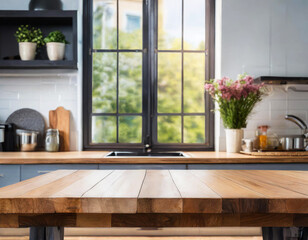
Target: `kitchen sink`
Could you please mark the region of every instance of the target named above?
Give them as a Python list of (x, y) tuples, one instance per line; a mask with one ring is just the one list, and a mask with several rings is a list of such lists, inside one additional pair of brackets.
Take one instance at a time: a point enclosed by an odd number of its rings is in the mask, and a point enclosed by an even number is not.
[(188, 157), (182, 152), (132, 152), (116, 151), (112, 151), (105, 156), (108, 157)]

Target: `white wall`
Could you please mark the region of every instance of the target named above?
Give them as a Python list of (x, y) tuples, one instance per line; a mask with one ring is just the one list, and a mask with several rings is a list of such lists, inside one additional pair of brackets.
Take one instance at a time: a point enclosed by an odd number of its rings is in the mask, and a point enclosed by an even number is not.
[[(308, 0), (302, 0), (216, 0), (222, 4), (218, 4), (217, 13), (221, 12), (222, 19), (221, 24), (217, 26), (218, 36), (221, 36), (217, 43), (221, 50), (218, 54), (218, 58), (216, 76), (228, 76), (235, 79), (239, 73), (247, 73), (256, 77), (262, 75), (285, 76), (308, 76), (308, 63), (307, 59), (308, 53)], [(263, 124), (267, 124), (271, 127), (271, 131), (282, 135), (285, 134), (299, 133), (298, 127), (294, 124), (284, 120), (285, 114), (293, 114), (298, 116), (307, 122), (308, 108), (308, 93), (295, 93), (291, 90), (285, 91), (284, 87), (272, 87), (269, 95), (257, 107), (249, 119), (247, 128), (245, 130), (245, 137), (252, 137), (257, 126)], [(220, 123), (220, 128), (216, 129), (216, 137), (219, 139), (218, 150), (225, 150), (225, 137), (222, 125)], [(300, 86), (301, 89), (305, 88), (308, 89), (308, 86)]]
[[(246, 72), (254, 76), (265, 75), (298, 76), (308, 76), (308, 0), (217, 0), (217, 12), (216, 21), (217, 25), (216, 52), (216, 77), (227, 76), (235, 78), (238, 73)], [(81, 49), (82, 17), (82, 0), (63, 0), (64, 10), (79, 10), (78, 24), (79, 28), (79, 71), (71, 71), (67, 74), (52, 74), (48, 76), (43, 76), (34, 71), (28, 73), (28, 77), (24, 77), (24, 70), (19, 75), (11, 74), (0, 74), (0, 122), (5, 120), (12, 111), (21, 107), (30, 107), (42, 112), (47, 122), (49, 110), (61, 105), (72, 111), (71, 149), (81, 149), (81, 108), (82, 104), (81, 95), (82, 80), (81, 75), (81, 67), (82, 53)], [(257, 125), (264, 124), (270, 125), (272, 131), (282, 134), (291, 133), (298, 131), (297, 126), (282, 119), (286, 113), (291, 113), (299, 116), (308, 121), (308, 93), (285, 92), (282, 87), (275, 87), (271, 93), (255, 110), (249, 121), (245, 133), (247, 137), (251, 137)], [(29, 1), (22, 0), (1, 1), (0, 10), (27, 10)], [(223, 128), (217, 117), (216, 132), (216, 144), (219, 150), (224, 150), (225, 141)]]
[[(0, 122), (4, 122), (11, 113), (16, 110), (22, 108), (31, 108), (40, 112), (43, 116), (46, 122), (46, 126), (49, 126), (48, 118), (49, 110), (53, 110), (59, 106), (62, 106), (71, 111), (70, 144), (71, 150), (82, 150), (82, 135), (81, 131), (82, 127), (81, 121), (82, 99), (81, 89), (82, 85), (82, 0), (62, 0), (64, 10), (78, 10), (78, 49), (79, 53), (78, 60), (78, 71), (74, 70), (25, 70), (12, 71), (4, 70), (0, 71)], [(2, 1), (0, 5), (0, 10), (28, 10), (29, 1), (21, 0)]]

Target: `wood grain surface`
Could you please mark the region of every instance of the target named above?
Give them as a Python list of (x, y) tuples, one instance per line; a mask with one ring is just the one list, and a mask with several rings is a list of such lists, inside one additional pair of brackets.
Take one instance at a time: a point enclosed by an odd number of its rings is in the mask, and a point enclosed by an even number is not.
[(59, 107), (55, 110), (53, 110), (49, 111), (49, 122), (50, 128), (57, 129), (59, 130), (60, 140), (60, 151), (69, 151), (70, 149), (70, 111), (65, 109), (64, 107)]
[(76, 170), (59, 170), (8, 186), (0, 189), (0, 227), (18, 227), (42, 225), (55, 226), (102, 227), (191, 227), (226, 226), (308, 226), (308, 179), (307, 172), (301, 171), (239, 170)]
[(0, 164), (85, 164), (89, 163), (98, 164), (217, 164), (236, 163), (240, 164), (243, 163), (247, 164), (260, 163), (308, 163), (308, 156), (253, 156), (236, 153), (216, 152), (184, 152), (189, 157), (113, 157), (104, 157), (110, 152), (102, 151), (73, 151), (69, 152), (55, 152), (51, 153), (45, 152), (0, 152)]
[(308, 156), (308, 151), (273, 151), (249, 152), (241, 151), (240, 153), (248, 155), (257, 156)]

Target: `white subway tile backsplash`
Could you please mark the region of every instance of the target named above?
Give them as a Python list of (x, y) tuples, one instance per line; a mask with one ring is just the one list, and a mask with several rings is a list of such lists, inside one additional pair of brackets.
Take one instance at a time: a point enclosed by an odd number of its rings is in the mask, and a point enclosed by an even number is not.
[(73, 85), (58, 85), (57, 83), (55, 92), (59, 97), (58, 96), (59, 101), (66, 100), (75, 100), (77, 96), (77, 87)]
[(3, 123), (4, 123), (11, 112), (10, 112), (9, 108), (1, 108), (0, 106), (0, 122)]
[(32, 108), (38, 110), (40, 105), (39, 100), (35, 101), (37, 100), (28, 99), (30, 100), (10, 100), (9, 103), (9, 108), (12, 112), (17, 110), (21, 108)]
[(36, 85), (32, 86), (28, 85), (20, 85), (19, 87), (18, 96), (18, 100), (20, 101), (27, 100), (36, 101), (40, 101), (40, 91), (42, 91), (40, 85)]
[(274, 133), (279, 136), (297, 135), (303, 134), (302, 133), (301, 129), (297, 127), (296, 129), (290, 128), (292, 129), (287, 129), (283, 128), (285, 129), (276, 128), (274, 129)]
[(261, 112), (264, 112), (264, 114), (259, 114), (261, 111), (262, 110), (253, 110), (249, 116), (247, 121), (256, 120), (265, 122), (266, 120), (266, 122), (270, 121), (270, 113), (267, 109), (267, 111), (265, 110)]
[(0, 99), (0, 109), (9, 109), (10, 105), (9, 99)]
[(307, 100), (289, 100), (287, 103), (287, 112), (289, 112), (295, 110), (308, 110), (308, 95), (306, 96)]
[(281, 110), (280, 111), (278, 110), (271, 110), (269, 114), (270, 115), (270, 119), (271, 121), (278, 120), (284, 120), (285, 114), (286, 116), (286, 111), (284, 110), (285, 111)]
[[(274, 111), (277, 110), (284, 110), (286, 113), (288, 106), (288, 101), (285, 100), (287, 99), (283, 99), (281, 100), (268, 100), (267, 102), (269, 103), (270, 109)], [(265, 99), (264, 101), (266, 101)]]
[[(306, 104), (308, 104), (308, 86), (304, 85), (300, 86), (297, 86), (293, 88), (300, 90), (301, 91), (305, 90), (305, 92), (296, 92), (291, 89), (288, 90), (288, 95), (287, 93), (288, 99), (289, 100), (302, 100), (306, 101)], [(303, 74), (302, 76), (304, 76)]]
[(18, 99), (19, 96), (17, 95), (19, 95), (17, 91), (5, 91), (4, 89), (0, 88), (0, 100), (3, 99), (3, 100), (10, 99)]
[(44, 75), (42, 76), (38, 74), (36, 75), (23, 77), (19, 76), (0, 76), (0, 122), (5, 122), (8, 116), (13, 112), (21, 108), (31, 108), (41, 113), (46, 121), (46, 127), (49, 127), (48, 117), (49, 119), (49, 111), (55, 109), (60, 106), (62, 106), (71, 111), (71, 150), (78, 150), (78, 140), (77, 136), (79, 135), (77, 127), (77, 118), (79, 109), (77, 95), (78, 95), (77, 88), (78, 77), (76, 72), (75, 76), (71, 74), (65, 75)]
[(254, 109), (254, 111), (259, 112), (259, 111), (263, 111), (270, 110), (270, 106), (269, 102), (266, 97), (262, 100), (262, 101), (257, 103)]
[[(254, 109), (253, 114), (249, 118), (247, 127), (245, 131), (250, 133), (256, 130), (257, 126), (266, 124), (270, 126), (271, 131), (279, 133), (280, 135), (289, 134), (299, 134), (300, 132), (298, 126), (291, 122), (284, 119), (286, 114), (291, 114), (299, 117), (304, 121), (308, 122), (308, 94), (306, 93), (304, 98), (302, 93), (295, 95), (294, 92), (286, 91), (283, 89), (286, 87), (277, 86), (273, 86), (271, 92), (267, 97), (263, 99), (259, 106)], [(292, 98), (290, 98), (290, 94), (292, 94)], [(270, 107), (265, 107), (268, 105)]]
[(287, 93), (284, 86), (266, 86), (267, 88), (268, 93), (267, 94), (267, 99), (274, 100), (286, 100), (287, 96)]
[(5, 77), (1, 76), (1, 72), (0, 75), (0, 88), (2, 88), (4, 86), (13, 86), (18, 88), (21, 85), (31, 85), (29, 86), (39, 85), (41, 84), (39, 80), (33, 77), (23, 77), (25, 78), (19, 77)]

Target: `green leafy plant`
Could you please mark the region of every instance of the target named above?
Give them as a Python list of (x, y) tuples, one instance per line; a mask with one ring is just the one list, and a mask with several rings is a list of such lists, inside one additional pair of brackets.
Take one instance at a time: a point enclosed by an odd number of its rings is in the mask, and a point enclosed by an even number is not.
[(44, 38), (44, 41), (45, 43), (56, 42), (62, 43), (69, 44), (68, 40), (67, 42), (63, 33), (59, 31), (52, 31), (54, 32), (50, 32), (46, 38)]
[(16, 38), (18, 43), (23, 42), (28, 42), (37, 43), (37, 47), (39, 47), (45, 45), (44, 41), (43, 40), (43, 36), (42, 31), (38, 28), (32, 27), (29, 25), (21, 25), (16, 32), (15, 35)]

